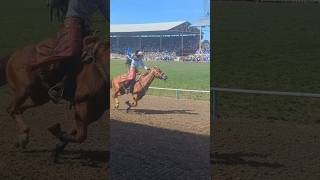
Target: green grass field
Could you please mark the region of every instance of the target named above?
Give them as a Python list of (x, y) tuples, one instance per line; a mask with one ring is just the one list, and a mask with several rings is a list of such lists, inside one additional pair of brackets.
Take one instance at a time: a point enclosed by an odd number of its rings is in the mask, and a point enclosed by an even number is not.
[[(192, 63), (170, 62), (159, 62), (149, 61), (145, 63), (150, 67), (157, 66), (164, 72), (168, 75), (168, 79), (166, 81), (162, 81), (157, 79), (153, 82), (151, 86), (156, 87), (171, 88), (186, 89), (205, 90), (209, 90), (210, 78), (210, 65), (201, 63)], [(122, 74), (127, 73), (127, 69), (125, 65), (125, 60), (111, 60), (111, 78), (118, 75)], [(205, 100), (209, 100), (209, 93), (200, 93), (186, 92), (181, 94), (181, 98), (187, 98)], [(148, 94), (155, 95), (167, 96), (172, 97), (176, 95), (176, 91), (153, 90), (150, 89)]]
[[(320, 53), (319, 49), (320, 45), (320, 25), (319, 21), (320, 11), (320, 6), (317, 4), (295, 4), (263, 3), (235, 2), (214, 2), (214, 30), (213, 34), (214, 40), (214, 58), (212, 78), (218, 87), (240, 88), (283, 91), (292, 91), (320, 93)], [(225, 116), (234, 117), (265, 118), (273, 120), (290, 120), (304, 122), (320, 122), (320, 99), (300, 98), (235, 94), (220, 93), (218, 96), (218, 111)]]

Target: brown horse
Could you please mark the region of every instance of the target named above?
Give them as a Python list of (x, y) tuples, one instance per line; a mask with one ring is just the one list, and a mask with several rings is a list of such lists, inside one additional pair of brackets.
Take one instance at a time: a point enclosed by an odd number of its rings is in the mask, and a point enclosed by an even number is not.
[[(74, 128), (68, 133), (62, 131), (59, 124), (54, 125), (48, 129), (60, 140), (53, 154), (56, 161), (58, 156), (69, 142), (76, 143), (82, 143), (87, 137), (87, 130), (89, 124), (99, 119), (109, 107), (109, 94), (110, 90), (109, 71), (110, 62), (109, 49), (107, 42), (102, 43), (97, 39), (85, 48), (84, 59), (86, 60), (76, 65), (76, 71), (74, 79), (75, 83), (72, 89), (73, 93), (63, 97), (72, 103), (75, 111), (74, 115), (75, 121)], [(19, 133), (17, 147), (25, 148), (29, 140), (30, 127), (25, 122), (23, 116), (24, 111), (32, 107), (36, 107), (48, 103), (50, 99), (47, 92), (49, 88), (48, 83), (54, 84), (53, 79), (59, 74), (62, 62), (54, 65), (48, 65), (51, 67), (42, 68), (39, 70), (30, 70), (29, 65), (31, 60), (37, 58), (39, 54), (36, 50), (38, 46), (34, 43), (17, 50), (10, 55), (0, 60), (0, 86), (4, 85), (8, 83), (12, 91), (12, 100), (7, 110), (11, 117), (16, 121)], [(25, 103), (27, 99), (31, 99), (32, 104), (28, 105)], [(44, 80), (43, 75), (48, 77), (49, 80)]]
[[(126, 101), (127, 106), (128, 104), (127, 112), (132, 108), (130, 107), (135, 107), (138, 105), (138, 101), (145, 95), (149, 87), (155, 78), (162, 79), (160, 80), (165, 80), (167, 79), (167, 75), (163, 72), (162, 72), (160, 68), (156, 67), (153, 67), (153, 68), (144, 74), (140, 76), (133, 86), (133, 89), (131, 93), (132, 97), (132, 102)], [(124, 95), (125, 93), (125, 88), (123, 84), (118, 82), (120, 82), (120, 80), (127, 74), (115, 77), (112, 81), (112, 98), (114, 98), (116, 103), (114, 107), (116, 109), (120, 108), (119, 107), (119, 103), (118, 96)]]

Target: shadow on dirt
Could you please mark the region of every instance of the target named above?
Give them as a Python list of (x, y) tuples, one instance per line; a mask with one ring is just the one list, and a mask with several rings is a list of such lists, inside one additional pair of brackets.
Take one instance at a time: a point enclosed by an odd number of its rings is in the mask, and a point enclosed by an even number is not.
[(178, 179), (209, 179), (209, 149), (210, 137), (205, 135), (194, 134), (142, 125), (111, 120), (111, 154), (110, 165), (113, 179)]
[(210, 153), (210, 161), (212, 165), (244, 165), (254, 167), (259, 167), (278, 168), (284, 167), (284, 165), (279, 163), (274, 163), (260, 162), (252, 160), (245, 160), (245, 158), (251, 158), (255, 157), (260, 158), (265, 158), (269, 156), (268, 154), (247, 153), (245, 153), (239, 152), (237, 153)]
[[(61, 155), (60, 160), (63, 162), (58, 164), (65, 164), (63, 163), (70, 164), (74, 164), (79, 163), (83, 166), (87, 166), (101, 168), (104, 164), (109, 162), (110, 156), (110, 152), (108, 151), (104, 151), (84, 150), (65, 150), (65, 152)], [(44, 149), (42, 150), (29, 150), (21, 151), (22, 153), (27, 154), (27, 156), (33, 157), (37, 157), (42, 156), (41, 154), (48, 157), (49, 159), (51, 152), (52, 154), (52, 150)], [(11, 151), (12, 153), (16, 153), (16, 151)]]

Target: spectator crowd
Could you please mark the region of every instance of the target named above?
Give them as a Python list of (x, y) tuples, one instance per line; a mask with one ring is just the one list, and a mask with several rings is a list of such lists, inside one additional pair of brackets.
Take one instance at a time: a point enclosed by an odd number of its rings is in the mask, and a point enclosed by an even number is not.
[[(183, 41), (179, 36), (170, 37), (161, 37), (161, 41), (159, 37), (141, 37), (143, 38), (131, 37), (111, 38), (111, 46), (112, 58), (125, 58), (127, 54), (133, 53), (132, 51), (140, 49), (144, 51), (145, 61), (178, 61), (201, 62), (210, 62), (210, 45), (209, 41), (203, 41), (201, 50), (199, 50), (199, 41), (198, 36), (189, 36), (183, 37)], [(183, 43), (183, 46), (180, 44)]]

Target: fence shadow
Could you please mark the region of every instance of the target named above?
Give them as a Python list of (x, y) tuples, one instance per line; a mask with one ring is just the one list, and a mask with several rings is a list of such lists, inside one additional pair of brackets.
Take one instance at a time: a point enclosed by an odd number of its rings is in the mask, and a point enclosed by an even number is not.
[(198, 115), (198, 113), (195, 113), (190, 110), (161, 110), (145, 109), (132, 109), (129, 111), (131, 111), (138, 114), (179, 114), (194, 115)]

